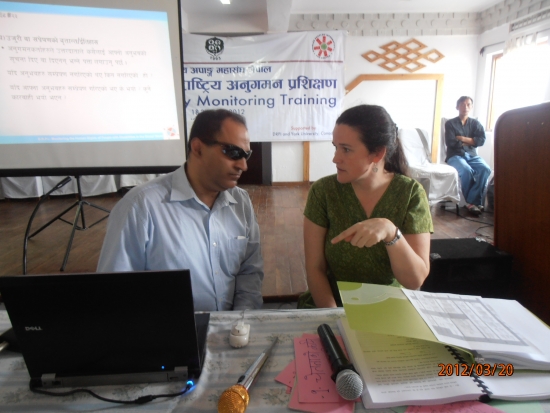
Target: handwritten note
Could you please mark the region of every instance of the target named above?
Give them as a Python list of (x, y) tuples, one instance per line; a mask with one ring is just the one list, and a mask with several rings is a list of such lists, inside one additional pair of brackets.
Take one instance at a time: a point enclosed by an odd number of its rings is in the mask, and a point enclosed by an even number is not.
[(335, 384), (331, 379), (332, 370), (329, 361), (318, 336), (304, 336), (294, 339), (295, 356), (296, 364), (296, 372), (298, 383), (298, 387), (299, 401), (308, 403), (323, 402), (337, 402), (343, 400), (336, 390)]
[(497, 409), (486, 404), (476, 401), (469, 401), (465, 402), (458, 402), (440, 405), (422, 406), (409, 406), (405, 412), (406, 413), (503, 413), (502, 410)]
[(299, 401), (299, 386), (295, 385), (293, 388), (288, 406), (290, 409), (314, 413), (352, 413), (354, 410), (355, 403), (351, 401), (347, 401), (341, 398), (339, 402), (304, 403)]
[[(330, 377), (332, 373), (330, 364), (318, 335), (314, 334), (305, 334), (299, 338), (295, 338), (295, 353), (296, 359), (292, 361), (276, 376), (275, 380), (287, 386), (287, 391), (291, 396), (288, 407), (294, 410), (316, 413), (350, 413), (354, 412), (355, 401), (346, 401), (338, 395), (334, 383)], [(337, 336), (337, 338), (345, 352), (342, 337)], [(301, 377), (297, 377), (298, 364), (302, 372)], [(303, 393), (306, 397), (299, 397)]]
[(275, 378), (275, 380), (290, 387), (293, 387), (295, 380), (296, 371), (296, 367), (295, 360), (292, 360)]

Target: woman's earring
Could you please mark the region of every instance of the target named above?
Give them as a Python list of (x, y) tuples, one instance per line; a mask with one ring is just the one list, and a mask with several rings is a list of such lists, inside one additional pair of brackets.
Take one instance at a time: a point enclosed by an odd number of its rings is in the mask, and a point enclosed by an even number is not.
[(375, 163), (372, 170), (373, 170), (373, 173), (377, 173), (378, 171), (377, 165)]

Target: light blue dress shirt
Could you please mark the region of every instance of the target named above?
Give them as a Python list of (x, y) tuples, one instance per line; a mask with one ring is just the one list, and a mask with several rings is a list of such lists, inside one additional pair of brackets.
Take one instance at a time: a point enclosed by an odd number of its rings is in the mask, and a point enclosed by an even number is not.
[(98, 265), (97, 272), (106, 272), (182, 269), (190, 269), (195, 311), (235, 310), (260, 308), (262, 304), (261, 288), (263, 279), (263, 261), (261, 256), (259, 228), (248, 193), (239, 187), (220, 192), (211, 210), (200, 200), (190, 185), (183, 166), (175, 171), (134, 188), (119, 201), (110, 214), (107, 230)]

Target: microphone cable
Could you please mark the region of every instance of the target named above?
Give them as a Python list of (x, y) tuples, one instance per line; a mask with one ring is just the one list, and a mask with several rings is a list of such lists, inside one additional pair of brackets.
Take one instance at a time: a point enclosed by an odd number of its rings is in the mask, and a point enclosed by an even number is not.
[(50, 396), (63, 397), (73, 395), (77, 393), (86, 393), (102, 401), (113, 403), (124, 404), (128, 405), (133, 404), (142, 405), (158, 398), (171, 398), (180, 396), (188, 392), (194, 385), (193, 381), (189, 380), (183, 390), (176, 393), (172, 393), (153, 395), (148, 395), (139, 397), (133, 400), (120, 400), (112, 399), (101, 396), (89, 389), (83, 388), (79, 388), (63, 392), (53, 392), (41, 389), (33, 386), (32, 381), (29, 383), (29, 387), (32, 392)]

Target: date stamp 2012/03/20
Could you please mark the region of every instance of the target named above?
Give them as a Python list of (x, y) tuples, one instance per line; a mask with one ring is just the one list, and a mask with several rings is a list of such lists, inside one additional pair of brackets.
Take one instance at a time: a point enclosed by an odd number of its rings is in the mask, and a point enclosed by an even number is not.
[(487, 364), (489, 363), (478, 364), (474, 363), (469, 365), (465, 363), (447, 364), (441, 363), (437, 365), (440, 367), (439, 376), (470, 376), (475, 375), (480, 377), (485, 376), (512, 376), (514, 372), (513, 364), (505, 364), (501, 363)]

